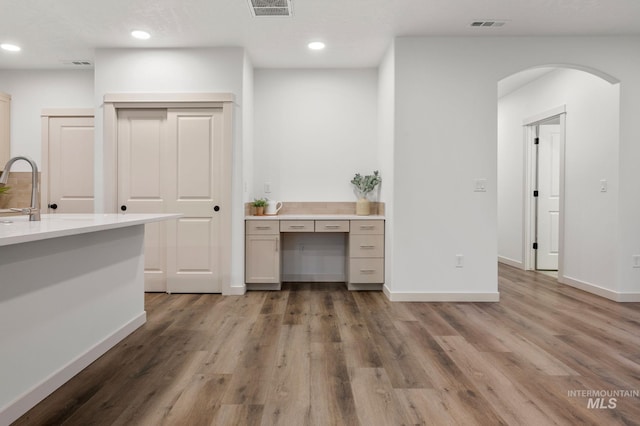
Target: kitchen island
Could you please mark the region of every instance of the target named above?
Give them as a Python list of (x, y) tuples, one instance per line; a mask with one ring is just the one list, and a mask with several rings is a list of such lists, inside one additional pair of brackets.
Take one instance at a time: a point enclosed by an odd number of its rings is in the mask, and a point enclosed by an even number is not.
[(144, 223), (174, 219), (180, 216), (175, 214), (105, 214), (75, 215), (59, 214), (55, 215), (42, 215), (42, 221), (29, 221), (26, 216), (0, 218), (0, 425), (9, 424), (132, 332), (145, 323), (144, 298)]

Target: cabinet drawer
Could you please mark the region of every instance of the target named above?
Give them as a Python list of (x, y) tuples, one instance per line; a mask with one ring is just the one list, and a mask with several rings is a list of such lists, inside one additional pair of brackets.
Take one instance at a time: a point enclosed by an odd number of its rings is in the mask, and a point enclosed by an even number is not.
[(367, 258), (384, 257), (384, 235), (351, 235), (349, 239), (349, 256), (352, 258)]
[(261, 234), (280, 234), (279, 221), (275, 220), (247, 220), (246, 223), (246, 234), (250, 235)]
[(314, 220), (280, 220), (280, 232), (314, 232)]
[(350, 230), (351, 234), (384, 234), (384, 220), (352, 220)]
[(380, 258), (351, 258), (349, 264), (349, 283), (384, 283), (384, 259)]
[(340, 232), (344, 233), (349, 232), (349, 220), (340, 221), (342, 220), (316, 220), (315, 223), (315, 232)]

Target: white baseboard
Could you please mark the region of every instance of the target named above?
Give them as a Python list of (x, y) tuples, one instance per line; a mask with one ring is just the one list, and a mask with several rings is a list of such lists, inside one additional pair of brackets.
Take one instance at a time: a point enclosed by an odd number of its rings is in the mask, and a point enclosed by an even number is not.
[(246, 293), (247, 289), (246, 285), (242, 285), (242, 286), (230, 286), (228, 292), (223, 292), (223, 295), (228, 296), (226, 295), (237, 296), (243, 295)]
[(640, 293), (620, 293), (599, 286), (566, 276), (559, 277), (559, 282), (570, 286), (613, 301), (620, 302), (640, 302)]
[(57, 371), (37, 385), (5, 406), (0, 409), (0, 425), (9, 425), (81, 371), (146, 322), (146, 312), (143, 312), (119, 329), (96, 344)]
[(386, 285), (382, 288), (384, 293), (390, 301), (399, 302), (499, 302), (499, 292), (479, 293), (447, 293), (425, 292), (413, 293), (415, 292), (391, 292)]
[(518, 261), (507, 257), (502, 256), (498, 256), (498, 262), (523, 270), (526, 268), (524, 268), (524, 264), (522, 261)]

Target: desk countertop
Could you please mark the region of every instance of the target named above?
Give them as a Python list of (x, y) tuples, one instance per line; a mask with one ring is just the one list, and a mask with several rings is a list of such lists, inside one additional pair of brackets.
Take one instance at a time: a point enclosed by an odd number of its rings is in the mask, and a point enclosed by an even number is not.
[(245, 220), (385, 220), (385, 216), (377, 215), (373, 215), (363, 216), (351, 214), (283, 214), (281, 215), (245, 216)]

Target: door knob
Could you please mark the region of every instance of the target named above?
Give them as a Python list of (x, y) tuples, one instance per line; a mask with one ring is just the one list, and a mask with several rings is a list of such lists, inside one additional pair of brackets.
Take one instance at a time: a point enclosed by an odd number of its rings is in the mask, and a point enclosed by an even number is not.
[(59, 207), (58, 206), (56, 203), (51, 203), (53, 204), (48, 204), (48, 208), (55, 210)]
[(120, 208), (123, 212), (127, 210), (127, 206), (126, 205), (122, 205)]
[(216, 205), (216, 207), (215, 205), (213, 209), (216, 213), (217, 212), (220, 210), (220, 207)]

